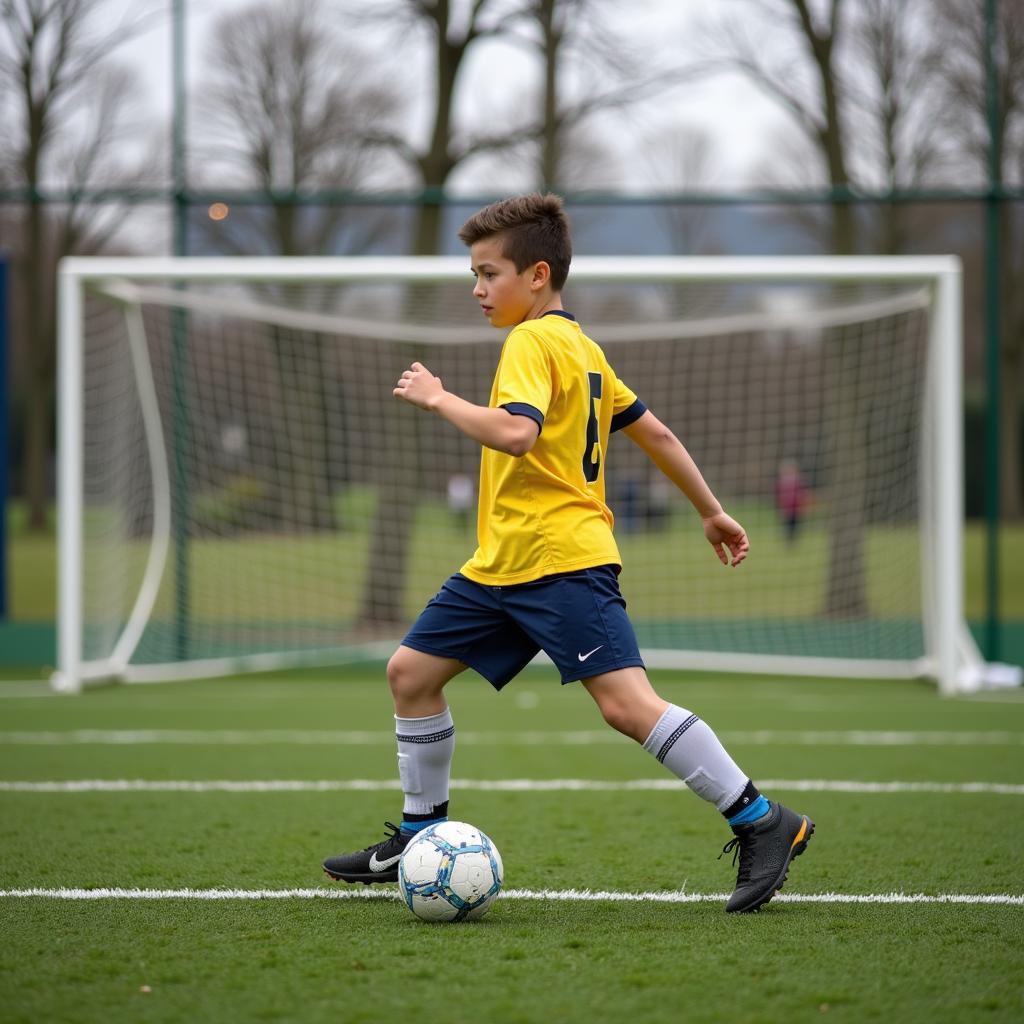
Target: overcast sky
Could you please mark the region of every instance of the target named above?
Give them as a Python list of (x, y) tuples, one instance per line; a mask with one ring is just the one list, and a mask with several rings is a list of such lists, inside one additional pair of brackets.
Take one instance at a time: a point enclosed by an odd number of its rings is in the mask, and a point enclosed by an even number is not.
[[(749, 187), (757, 178), (758, 165), (768, 159), (773, 136), (793, 130), (784, 113), (740, 76), (728, 74), (677, 89), (667, 96), (631, 109), (628, 116), (610, 115), (593, 125), (596, 131), (615, 136), (615, 150), (635, 157), (621, 160), (614, 173), (623, 186), (633, 189), (651, 188), (653, 181), (646, 150), (654, 149), (681, 127), (706, 131), (712, 145), (712, 180), (702, 183), (721, 189)], [(732, 5), (723, 0), (641, 0), (620, 6), (630, 22), (622, 27), (626, 36), (647, 41), (656, 60), (693, 58), (697, 26)], [(117, 52), (116, 57), (138, 69), (145, 89), (139, 103), (169, 123), (172, 93), (170, 0), (165, 0), (167, 13), (155, 21), (150, 30)], [(536, 82), (536, 66), (510, 45), (483, 41), (472, 49), (461, 83), (487, 90), (487, 83)], [(188, 5), (187, 76), (192, 87), (201, 79), (209, 33), (220, 15), (251, 4), (255, 0), (191, 0)], [(414, 59), (403, 63), (412, 80), (403, 84), (403, 96), (423, 96), (418, 83), (428, 69), (423, 55), (418, 68)], [(111, 20), (138, 5), (130, 0), (110, 0), (107, 8)], [(475, 101), (470, 89), (461, 89), (460, 101), (465, 104)], [(419, 127), (426, 123), (427, 103), (419, 105)], [(372, 50), (373, 40), (363, 36), (359, 41)], [(345, 0), (326, 0), (341, 5)], [(471, 183), (457, 180), (455, 186)]]

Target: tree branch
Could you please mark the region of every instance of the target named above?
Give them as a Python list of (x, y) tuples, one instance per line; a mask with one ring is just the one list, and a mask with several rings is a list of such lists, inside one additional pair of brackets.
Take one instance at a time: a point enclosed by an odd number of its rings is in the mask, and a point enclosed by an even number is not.
[(399, 155), (402, 159), (415, 166), (420, 162), (421, 155), (409, 142), (405, 137), (394, 132), (379, 130), (373, 130), (360, 134), (359, 140), (362, 144), (391, 150)]
[(484, 136), (479, 136), (464, 145), (455, 145), (453, 155), (458, 163), (470, 157), (484, 153), (496, 153), (515, 148), (521, 145), (537, 140), (543, 133), (542, 127), (531, 127), (522, 129), (511, 133), (507, 132), (500, 135)]

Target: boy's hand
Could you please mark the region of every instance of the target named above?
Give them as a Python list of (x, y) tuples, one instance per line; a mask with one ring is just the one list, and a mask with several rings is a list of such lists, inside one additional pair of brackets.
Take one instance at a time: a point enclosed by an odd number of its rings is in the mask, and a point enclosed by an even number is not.
[(419, 362), (413, 362), (408, 370), (404, 371), (393, 390), (394, 396), (401, 398), (422, 409), (433, 410), (444, 391), (442, 381)]
[(743, 527), (723, 511), (702, 520), (706, 538), (711, 544), (723, 565), (729, 565), (729, 556), (726, 551), (726, 547), (732, 558), (732, 566), (738, 565), (745, 559), (749, 549), (749, 542)]

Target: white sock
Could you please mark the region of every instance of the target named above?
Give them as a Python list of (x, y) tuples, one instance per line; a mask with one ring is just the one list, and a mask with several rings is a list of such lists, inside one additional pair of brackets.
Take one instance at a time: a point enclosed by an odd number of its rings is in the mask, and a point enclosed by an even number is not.
[(404, 799), (403, 812), (420, 815), (432, 813), (436, 807), (448, 802), (450, 769), (455, 742), (453, 721), (450, 711), (447, 707), (441, 714), (418, 718), (403, 718), (395, 716), (399, 771)]
[(711, 728), (696, 715), (687, 710), (671, 704), (659, 719), (643, 746), (700, 797), (714, 804), (719, 811), (725, 811), (741, 797), (749, 779), (739, 768), (726, 751)]

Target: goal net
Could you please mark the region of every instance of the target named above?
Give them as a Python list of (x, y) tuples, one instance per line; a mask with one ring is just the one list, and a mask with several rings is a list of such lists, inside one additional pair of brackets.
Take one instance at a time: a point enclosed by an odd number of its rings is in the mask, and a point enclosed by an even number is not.
[[(486, 403), (503, 336), (481, 319), (464, 259), (71, 259), (61, 270), (60, 547), (59, 669), (54, 684), (70, 691), (93, 679), (155, 680), (280, 666), (377, 658), (389, 654), (421, 607), (473, 552), (479, 448), (444, 421), (395, 400), (390, 390), (403, 369), (418, 358), (469, 401)], [(980, 686), (985, 670), (964, 623), (961, 593), (960, 281), (951, 258), (694, 259), (578, 258), (563, 298), (622, 378), (685, 443), (719, 498), (749, 532), (752, 554), (738, 572), (723, 570), (705, 540), (695, 513), (623, 434), (611, 437), (605, 477), (624, 565), (620, 583), (649, 666), (824, 675), (931, 676), (948, 693)]]

